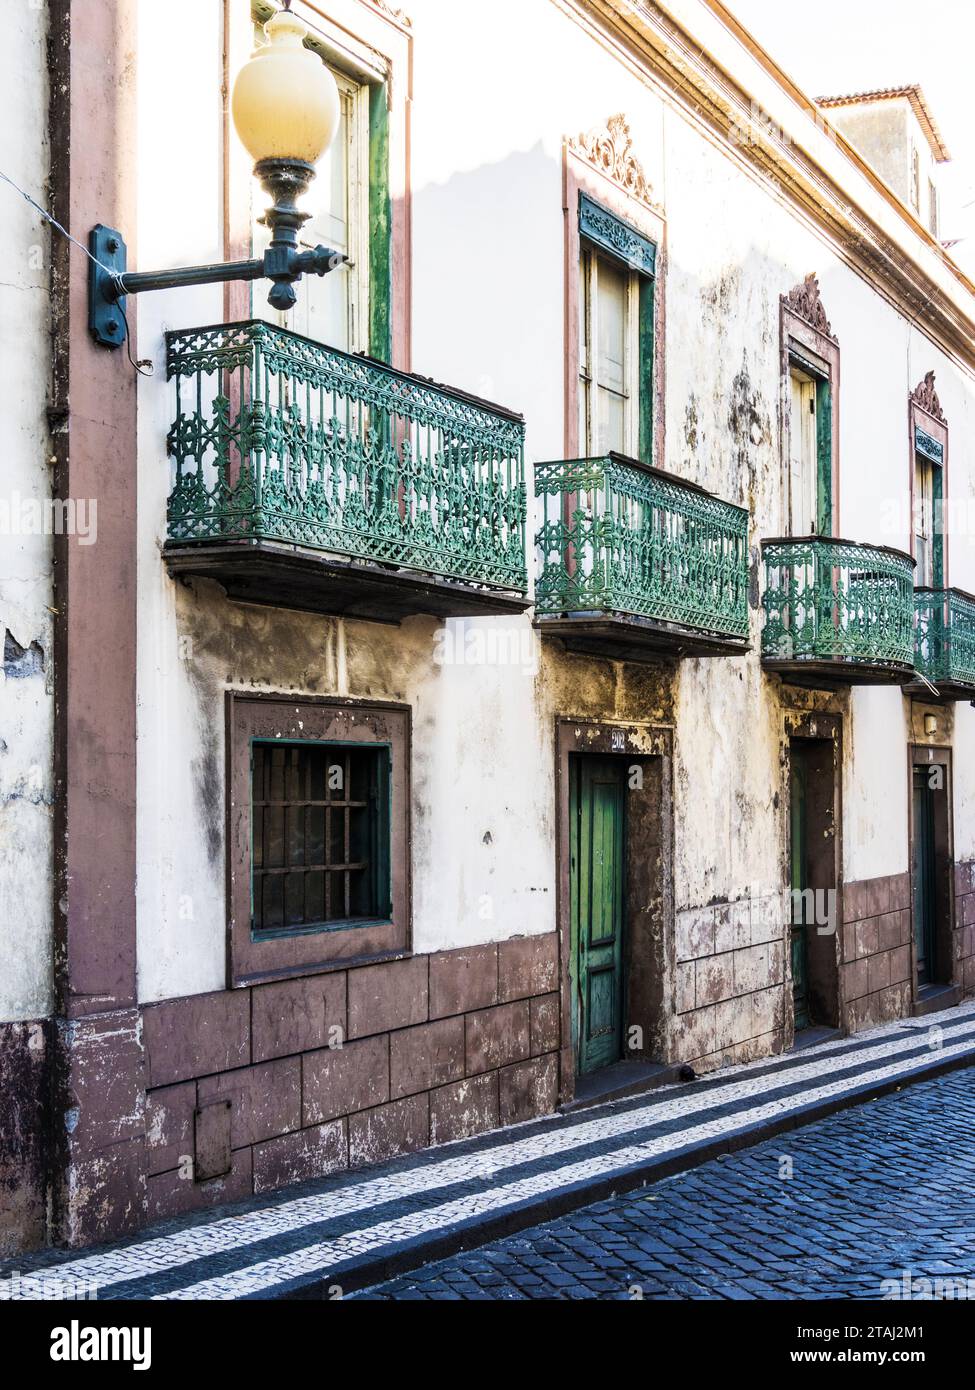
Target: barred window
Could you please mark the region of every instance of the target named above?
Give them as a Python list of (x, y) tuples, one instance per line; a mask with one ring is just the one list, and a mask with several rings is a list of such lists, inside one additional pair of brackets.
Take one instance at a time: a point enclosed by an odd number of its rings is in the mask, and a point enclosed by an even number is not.
[(251, 755), (252, 852), (251, 861), (251, 924), (254, 935), (345, 927), (386, 919), (390, 913), (390, 756), (389, 747), (317, 742), (253, 741)]

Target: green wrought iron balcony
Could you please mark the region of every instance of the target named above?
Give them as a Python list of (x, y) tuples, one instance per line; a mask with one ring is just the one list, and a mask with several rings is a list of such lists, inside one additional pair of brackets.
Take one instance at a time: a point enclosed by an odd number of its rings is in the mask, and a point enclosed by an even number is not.
[(767, 540), (762, 543), (765, 574), (762, 664), (794, 682), (822, 689), (854, 684), (901, 683), (914, 672), (914, 560), (907, 554), (887, 547), (864, 545), (833, 538), (811, 536)]
[(915, 668), (925, 680), (908, 684), (908, 690), (929, 697), (933, 697), (932, 684), (942, 700), (975, 699), (975, 597), (957, 589), (919, 588), (914, 593), (915, 639)]
[(514, 413), (360, 355), (350, 355), (257, 320), (167, 334), (167, 374), (176, 384), (176, 416), (167, 441), (176, 472), (169, 501), (166, 561), (171, 574), (213, 577), (236, 599), (390, 621), (418, 611), (444, 616), (521, 612), (528, 604), (525, 548), (524, 421)]
[(541, 510), (541, 523), (535, 539), (540, 558), (535, 601), (537, 628), (573, 649), (623, 659), (728, 654), (748, 649), (748, 511), (717, 498), (696, 485), (614, 452), (601, 457), (536, 464), (535, 488)]

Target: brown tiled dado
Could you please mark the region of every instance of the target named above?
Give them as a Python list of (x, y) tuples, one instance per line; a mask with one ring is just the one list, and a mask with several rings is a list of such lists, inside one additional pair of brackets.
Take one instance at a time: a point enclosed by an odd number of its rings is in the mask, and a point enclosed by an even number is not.
[(333, 1042), (335, 1028), (346, 1034), (346, 980), (345, 971), (277, 982), (254, 988), (252, 994), (253, 1061), (262, 1061), (322, 1048)]
[(403, 1030), (393, 1034), (390, 1040), (390, 1092), (393, 1098), (428, 1090), (461, 1077), (465, 1074), (464, 1055), (464, 1019), (462, 1015)]
[(960, 986), (965, 994), (975, 993), (975, 862), (965, 862), (954, 865), (955, 917), (953, 935), (953, 983)]
[(387, 1035), (347, 1042), (342, 1048), (326, 1049), (307, 1054), (301, 1060), (303, 1075), (303, 1123), (308, 1125), (376, 1106), (389, 1100), (389, 1040)]
[(556, 932), (547, 934), (510, 938), (498, 944), (499, 980), (499, 1003), (544, 994), (558, 989), (558, 945)]
[(149, 1089), (207, 1074), (224, 1072), (251, 1062), (250, 1014), (251, 1002), (249, 989), (196, 995), (147, 1006), (143, 1011), (143, 1042), (147, 1060)]
[(428, 956), (418, 956), (413, 958), (379, 964), (348, 972), (349, 1038), (356, 1038), (422, 1023), (428, 1019)]
[(194, 1153), (194, 1112), (196, 1108), (196, 1082), (189, 1081), (148, 1092), (146, 1106), (146, 1134), (149, 1175), (179, 1167), (184, 1158)]
[(530, 1000), (530, 1041), (532, 1056), (558, 1051), (560, 1034), (560, 1000), (558, 992), (535, 997)]
[(430, 956), (430, 1018), (436, 1019), (490, 1006), (498, 1001), (498, 945), (491, 943), (470, 948), (440, 952)]
[(257, 1145), (253, 1148), (253, 1185), (255, 1194), (322, 1176), (348, 1167), (348, 1146), (347, 1121), (343, 1118), (284, 1135)]
[(229, 1174), (209, 1181), (195, 1182), (191, 1170), (182, 1168), (168, 1171), (148, 1178), (148, 1202), (147, 1219), (150, 1223), (225, 1203), (240, 1201), (253, 1194), (252, 1148), (244, 1148), (232, 1152), (232, 1166)]
[[(457, 949), (151, 1005), (144, 1010), (144, 1035), (150, 1077), (145, 1122), (150, 1207), (153, 1218), (187, 1211), (466, 1136), (556, 1109), (560, 1028), (556, 934)], [(229, 1164), (229, 1172), (193, 1181), (195, 1125), (211, 1136), (203, 1165), (209, 1173)]]
[(556, 1055), (549, 1055), (505, 1067), (500, 1074), (500, 1117), (502, 1125), (517, 1123), (550, 1113), (556, 1108), (558, 1087), (558, 1069)]
[(351, 1166), (381, 1162), (400, 1154), (412, 1152), (429, 1144), (429, 1095), (424, 1092), (351, 1116), (348, 1121), (349, 1133), (349, 1160)]
[(496, 1069), (528, 1057), (530, 1052), (530, 1026), (529, 1001), (523, 1000), (468, 1014), (466, 1018), (466, 1070), (468, 1075)]
[(430, 1092), (430, 1142), (435, 1144), (469, 1137), (499, 1127), (499, 1098), (498, 1073), (494, 1071), (449, 1084)]
[(845, 883), (843, 890), (842, 989), (842, 1023), (848, 1031), (853, 1032), (910, 1015), (912, 1009), (910, 876), (907, 872), (874, 879)]
[(198, 1084), (199, 1105), (218, 1099), (229, 1099), (231, 1103), (231, 1142), (234, 1149), (248, 1146), (301, 1127), (301, 1097), (300, 1058), (294, 1057), (255, 1065), (219, 1075), (203, 1078)]
[(193, 1180), (200, 1183), (226, 1175), (232, 1170), (232, 1102), (228, 1097), (202, 1102), (194, 1114)]

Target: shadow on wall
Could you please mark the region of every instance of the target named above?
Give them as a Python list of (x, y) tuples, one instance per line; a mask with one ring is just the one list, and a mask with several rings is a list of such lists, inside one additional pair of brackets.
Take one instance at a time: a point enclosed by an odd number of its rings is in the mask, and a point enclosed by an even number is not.
[[(564, 451), (565, 254), (561, 151), (552, 154), (540, 140), (531, 149), (415, 189), (412, 196), (412, 366), (418, 372), (525, 414), (531, 458), (560, 458)], [(709, 280), (682, 266), (679, 244), (672, 240), (661, 260), (667, 329), (666, 457), (654, 462), (752, 511), (764, 535), (778, 530), (780, 450), (780, 299), (822, 262), (821, 248), (810, 239), (808, 264), (787, 264), (769, 257), (757, 243)], [(828, 313), (842, 306), (841, 266), (822, 275), (822, 294)]]
[(500, 162), (452, 175), (446, 182), (413, 189), (413, 304), (413, 370), (526, 414), (531, 452), (537, 457), (558, 457), (562, 449), (564, 246), (560, 159), (547, 152), (539, 141), (530, 151), (513, 153)]

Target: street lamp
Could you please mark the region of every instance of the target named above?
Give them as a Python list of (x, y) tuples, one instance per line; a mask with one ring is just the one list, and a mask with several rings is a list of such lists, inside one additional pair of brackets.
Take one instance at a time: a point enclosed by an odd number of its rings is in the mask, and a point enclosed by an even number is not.
[(285, 7), (265, 24), (267, 43), (258, 48), (237, 76), (232, 95), (232, 116), (239, 137), (255, 162), (253, 171), (273, 203), (262, 219), (271, 231), (271, 241), (262, 258), (155, 272), (127, 272), (125, 243), (117, 230), (98, 224), (89, 235), (89, 327), (97, 342), (116, 349), (125, 341), (124, 306), (125, 296), (150, 290), (241, 280), (270, 279), (269, 303), (278, 310), (290, 309), (296, 302), (295, 284), (305, 274), (325, 275), (348, 258), (322, 245), (306, 251), (298, 251), (299, 231), (309, 214), (298, 209), (297, 202), (315, 176), (315, 165), (334, 140), (340, 117), (339, 95), (334, 78), (318, 57), (303, 46), (308, 27), (290, 11), (291, 0), (284, 0)]

